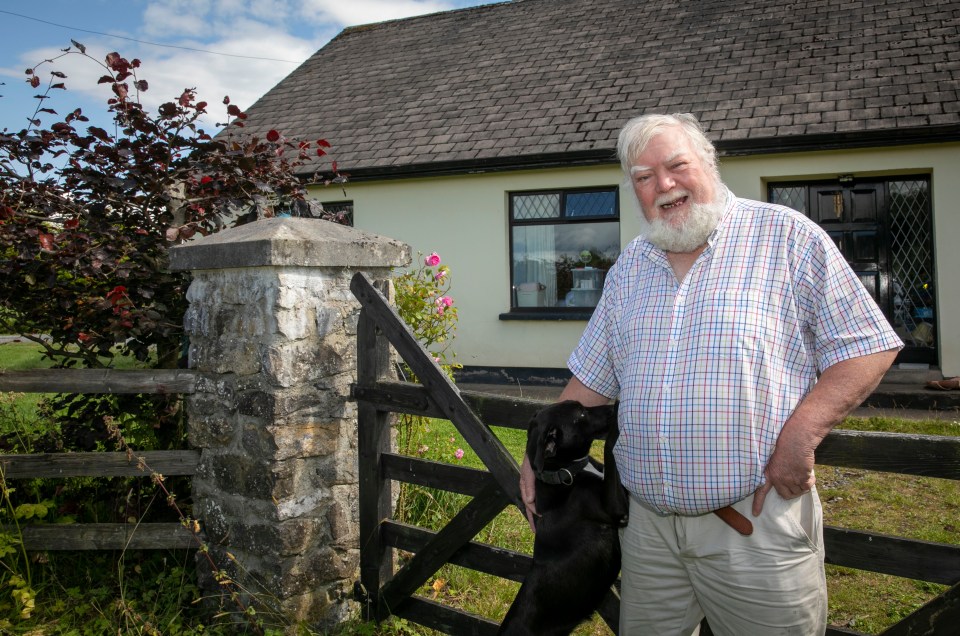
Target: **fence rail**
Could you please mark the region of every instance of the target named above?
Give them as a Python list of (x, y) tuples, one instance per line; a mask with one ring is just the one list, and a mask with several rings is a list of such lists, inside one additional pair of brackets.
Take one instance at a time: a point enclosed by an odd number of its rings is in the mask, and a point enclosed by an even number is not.
[(166, 476), (195, 474), (200, 455), (196, 450), (174, 450), (170, 451), (148, 451), (136, 453), (136, 457), (131, 457), (125, 452), (48, 453), (44, 454), (14, 454), (0, 455), (0, 467), (6, 479), (36, 478), (101, 477), (132, 477), (145, 476), (145, 468)]
[[(195, 475), (201, 454), (194, 450), (172, 450), (168, 451), (147, 451), (130, 454), (122, 452), (87, 452), (31, 454), (0, 454), (0, 475), (4, 480), (40, 478), (47, 479), (82, 477), (149, 477), (154, 473), (166, 476), (190, 476)], [(198, 375), (194, 372), (182, 370), (49, 369), (48, 369), (34, 370), (0, 371), (0, 392), (39, 393), (187, 394), (195, 392)], [(198, 547), (198, 535), (178, 522), (163, 523), (88, 523), (66, 524), (24, 524), (18, 528), (24, 547), (29, 551), (156, 549), (181, 549)]]
[(63, 393), (168, 394), (194, 393), (198, 376), (195, 372), (184, 370), (167, 370), (163, 369), (147, 370), (87, 369), (37, 369), (35, 370), (0, 370), (0, 392), (43, 393)]

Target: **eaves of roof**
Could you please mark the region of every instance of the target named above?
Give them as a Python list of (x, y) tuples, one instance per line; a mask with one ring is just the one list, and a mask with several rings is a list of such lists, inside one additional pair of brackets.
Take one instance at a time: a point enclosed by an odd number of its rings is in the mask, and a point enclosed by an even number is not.
[[(940, 143), (960, 142), (960, 124), (904, 129), (853, 132), (719, 141), (715, 143), (718, 153), (722, 157), (825, 151), (833, 151)], [(349, 172), (350, 182), (365, 182), (409, 178), (423, 178), (521, 170), (567, 168), (619, 163), (613, 148), (595, 150), (534, 154), (441, 162), (417, 163), (382, 167), (362, 168)]]

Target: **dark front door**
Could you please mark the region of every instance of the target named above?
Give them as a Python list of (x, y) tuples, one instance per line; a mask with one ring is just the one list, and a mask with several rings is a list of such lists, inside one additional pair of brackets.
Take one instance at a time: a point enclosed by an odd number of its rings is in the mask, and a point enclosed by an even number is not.
[(855, 185), (811, 185), (809, 216), (820, 224), (834, 241), (856, 274), (881, 308), (889, 315), (891, 308), (889, 254), (890, 246), (886, 238), (884, 219), (885, 204), (883, 183), (859, 183)]
[(932, 273), (932, 235), (930, 219), (929, 181), (925, 177), (864, 180), (845, 179), (829, 182), (769, 184), (769, 200), (804, 212), (829, 234), (865, 287), (871, 294), (906, 344), (897, 361), (936, 364), (936, 327)]

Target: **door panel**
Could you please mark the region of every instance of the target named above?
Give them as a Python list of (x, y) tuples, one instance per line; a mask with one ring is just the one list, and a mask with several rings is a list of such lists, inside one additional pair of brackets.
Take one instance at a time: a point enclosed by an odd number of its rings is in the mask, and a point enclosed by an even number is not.
[(858, 263), (879, 265), (881, 262), (880, 252), (881, 253), (880, 237), (878, 232), (874, 230), (853, 230), (848, 233), (848, 242), (845, 250), (842, 250), (850, 263)]
[(813, 194), (811, 197), (812, 208), (810, 211), (810, 217), (821, 225), (834, 224), (838, 224), (843, 222), (843, 194), (842, 190), (835, 187), (812, 186)]
[(809, 214), (827, 231), (874, 299), (888, 316), (892, 310), (887, 265), (889, 261), (887, 254), (889, 249), (883, 222), (882, 208), (884, 197), (883, 183), (859, 183), (854, 185), (820, 184), (810, 186), (812, 207)]
[(849, 217), (851, 222), (858, 223), (876, 223), (879, 219), (879, 214), (882, 207), (882, 195), (883, 191), (882, 184), (870, 184), (869, 187), (864, 187), (858, 186), (850, 190), (847, 194), (851, 202)]

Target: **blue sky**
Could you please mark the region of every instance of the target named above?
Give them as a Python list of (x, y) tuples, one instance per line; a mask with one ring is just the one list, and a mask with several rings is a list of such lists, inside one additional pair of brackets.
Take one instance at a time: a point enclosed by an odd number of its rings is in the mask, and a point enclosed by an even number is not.
[[(49, 73), (38, 73), (44, 82), (37, 90), (26, 84), (24, 70), (56, 56), (74, 39), (99, 61), (114, 50), (128, 59), (140, 58), (142, 65), (137, 74), (150, 83), (141, 100), (150, 111), (161, 103), (176, 98), (184, 88), (196, 88), (199, 99), (210, 103), (208, 127), (225, 118), (222, 97), (229, 95), (233, 104), (245, 109), (345, 27), (492, 3), (501, 0), (119, 0), (6, 0), (0, 6), (0, 129), (21, 130), (36, 107), (34, 96), (44, 87)], [(56, 91), (46, 105), (62, 115), (79, 106), (92, 122), (105, 127), (106, 88), (95, 85), (104, 70), (78, 56), (65, 56), (46, 68), (65, 72), (67, 91)]]

